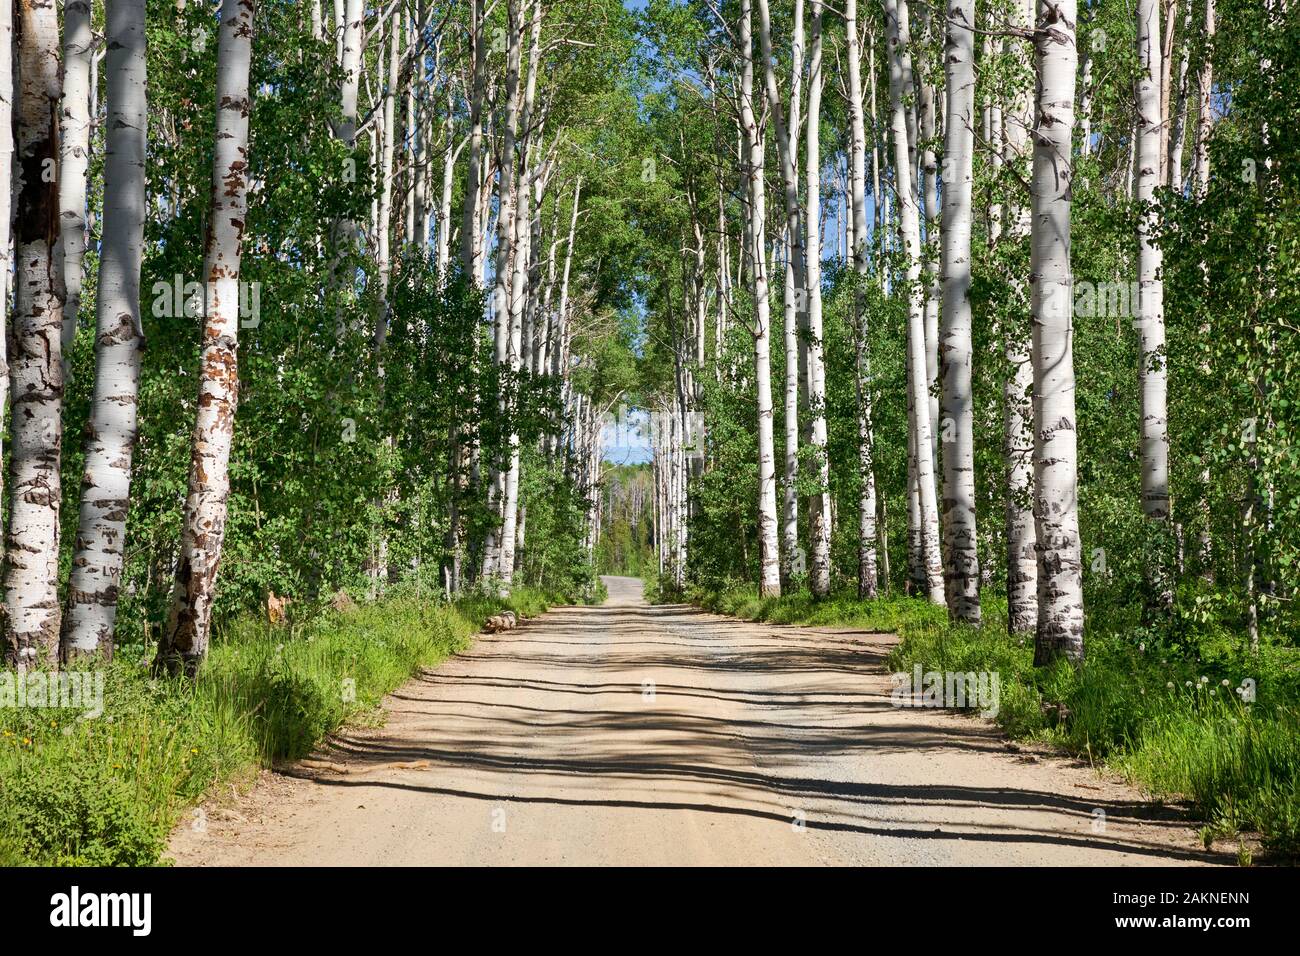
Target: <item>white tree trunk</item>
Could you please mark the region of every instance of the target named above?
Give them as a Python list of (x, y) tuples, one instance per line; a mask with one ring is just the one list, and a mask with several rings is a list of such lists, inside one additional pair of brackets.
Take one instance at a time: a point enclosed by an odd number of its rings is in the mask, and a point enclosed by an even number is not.
[[(1007, 483), (1005, 512), (1007, 561), (1008, 629), (1012, 635), (1034, 632), (1038, 621), (1036, 533), (1033, 506), (1034, 445), (1033, 424), (1033, 366), (1030, 353), (1031, 323), (1026, 283), (1015, 275), (1010, 282), (1014, 309), (1005, 327), (1005, 357), (1012, 371), (1004, 384), (1004, 453)], [(1015, 90), (1005, 126), (1005, 166), (1026, 182), (1032, 177), (1029, 133), (1033, 120), (1033, 80)], [(1031, 240), (1031, 208), (1013, 191), (1015, 198), (1010, 205), (1008, 242), (1018, 246)], [(1010, 12), (1012, 29), (1030, 30), (1034, 23), (1035, 0), (1016, 0)]]
[(131, 464), (136, 441), (140, 355), (140, 280), (146, 200), (145, 159), (147, 124), (145, 34), (145, 0), (106, 0), (107, 77), (107, 108), (105, 135), (103, 233), (96, 300), (96, 372), (90, 422), (86, 435), (80, 510), (62, 637), (64, 658), (98, 652), (111, 658), (130, 494)]
[[(388, 294), (391, 277), (392, 260), (391, 249), (396, 127), (397, 123), (397, 90), (401, 33), (399, 19), (394, 15), (388, 23), (387, 66), (385, 70), (385, 43), (381, 34), (377, 60), (382, 94), (380, 119), (382, 123), (378, 169), (378, 203), (374, 242), (378, 290), (373, 338), (373, 346), (382, 389), (383, 371), (383, 354), (389, 326)], [(387, 515), (397, 498), (397, 489), (389, 487), (376, 505), (380, 518), (372, 558), (368, 570), (371, 581), (371, 596), (378, 595), (389, 579), (389, 540), (386, 527)], [(385, 446), (392, 449), (395, 443), (390, 435), (385, 438)]]
[[(1138, 168), (1136, 198), (1140, 206), (1137, 225), (1139, 300), (1138, 304), (1139, 358), (1138, 376), (1141, 400), (1142, 513), (1163, 528), (1170, 518), (1169, 477), (1169, 442), (1167, 420), (1167, 363), (1163, 306), (1162, 251), (1154, 236), (1159, 226), (1155, 197), (1161, 161), (1160, 75), (1161, 70), (1160, 11), (1157, 0), (1139, 0), (1137, 11), (1138, 76), (1137, 80)], [(1162, 547), (1157, 546), (1157, 554), (1147, 556), (1146, 564), (1151, 600), (1162, 606), (1172, 605), (1173, 595)]]
[(1035, 43), (1037, 90), (1034, 132), (1031, 259), (1030, 275), (1033, 282), (1034, 453), (1035, 513), (1038, 554), (1038, 622), (1035, 643), (1035, 662), (1040, 665), (1059, 655), (1081, 661), (1083, 654), (1083, 610), (1081, 548), (1078, 528), (1077, 441), (1072, 336), (1070, 225), (1075, 83), (1077, 65), (1075, 0), (1037, 0)]
[[(337, 128), (338, 137), (350, 151), (355, 147), (358, 121), (358, 103), (361, 72), (363, 68), (364, 23), (364, 0), (344, 0), (344, 23), (338, 39), (342, 77), (340, 89), (341, 118)], [(335, 254), (352, 254), (357, 244), (357, 225), (350, 218), (335, 224), (336, 242), (344, 247)]]
[(871, 146), (871, 160), (874, 238), (882, 250), (885, 236), (881, 228), (884, 221), (884, 197), (882, 193), (880, 123), (877, 94), (876, 39), (876, 31), (874, 27), (868, 31), (868, 81), (870, 114), (872, 127)]
[[(1201, 199), (1207, 190), (1210, 171), (1209, 150), (1209, 139), (1214, 123), (1214, 113), (1212, 101), (1213, 73), (1213, 61), (1210, 54), (1216, 29), (1215, 0), (1205, 0), (1204, 23), (1204, 48), (1198, 76), (1198, 113), (1193, 152), (1191, 192), (1195, 198)], [(1212, 476), (1209, 467), (1203, 467), (1200, 476), (1202, 492), (1199, 508), (1202, 518), (1202, 526), (1198, 535), (1198, 560), (1201, 580), (1212, 583), (1215, 575), (1210, 509), (1208, 490)], [(1209, 323), (1202, 322), (1202, 334), (1210, 334)], [(1208, 267), (1201, 263), (1202, 274), (1208, 279)]]
[(766, 247), (764, 170), (764, 146), (754, 109), (753, 80), (754, 65), (750, 0), (741, 0), (740, 44), (742, 48), (741, 117), (746, 146), (746, 168), (749, 202), (747, 232), (755, 306), (754, 329), (755, 380), (757, 396), (758, 481), (758, 525), (760, 549), (759, 594), (765, 597), (781, 594), (777, 523), (770, 357), (770, 312)]
[[(535, 149), (532, 140), (539, 133), (532, 131), (534, 104), (540, 60), (542, 8), (540, 0), (533, 4), (528, 72), (519, 119), (525, 138), (523, 150), (523, 168), (516, 187), (513, 236), (513, 259), (510, 264), (509, 327), (507, 350), (507, 363), (513, 380), (523, 365), (523, 320), (528, 298), (534, 293), (528, 281), (531, 246), (531, 204), (534, 179), (538, 173), (533, 156), (541, 151)], [(512, 429), (509, 436), (509, 461), (505, 479), (497, 575), (506, 586), (512, 582), (517, 544), (521, 453), (519, 434)], [(505, 152), (503, 162), (513, 162), (511, 155)]]
[(158, 648), (156, 668), (195, 674), (207, 652), (217, 572), (220, 562), (229, 495), (229, 461), (238, 395), (237, 343), (239, 320), (239, 291), (243, 228), (246, 220), (248, 175), (249, 79), (253, 30), (253, 0), (223, 4), (217, 57), (216, 128), (211, 194), (211, 211), (205, 244), (205, 307), (202, 327), (198, 406), (172, 608)]
[(903, 51), (911, 44), (907, 0), (887, 0), (886, 10), (889, 32), (891, 114), (901, 238), (907, 258), (907, 288), (909, 299), (908, 334), (908, 353), (913, 427), (912, 431), (920, 530), (920, 553), (925, 575), (925, 589), (931, 603), (944, 604), (944, 587), (939, 544), (939, 527), (933, 468), (930, 395), (927, 387), (925, 319), (925, 289), (921, 279), (923, 270), (919, 229), (919, 212), (912, 185), (905, 102), (914, 96), (909, 65)]
[[(859, 291), (851, 302), (855, 357), (855, 389), (857, 400), (857, 429), (859, 474), (858, 545), (858, 595), (863, 598), (874, 598), (877, 592), (876, 495), (874, 460), (870, 358), (868, 339), (868, 317)], [(854, 245), (849, 251), (858, 281), (863, 282), (868, 272), (865, 161), (866, 152), (860, 44), (858, 34), (856, 0), (847, 0), (844, 12), (845, 24), (849, 115), (850, 119), (848, 170), (849, 199), (846, 222), (852, 222)]]
[(68, 372), (69, 350), (76, 331), (80, 307), (87, 228), (87, 180), (91, 121), (90, 108), (90, 85), (94, 45), (91, 27), (91, 0), (67, 0), (64, 5), (64, 54), (58, 173), (60, 217), (60, 235), (63, 251), (63, 284), (65, 293), (62, 342), (65, 379)]
[[(1001, 178), (1000, 168), (1003, 162), (1003, 144), (1005, 136), (1003, 102), (1000, 96), (990, 92), (983, 95), (984, 123), (986, 131), (984, 147), (987, 151), (995, 181)], [(995, 248), (1000, 240), (1003, 228), (1003, 206), (999, 198), (991, 197), (986, 213), (989, 249)], [(983, 42), (983, 62), (994, 63), (1002, 57), (1005, 49), (1004, 38), (985, 35)], [(984, 15), (986, 23), (990, 20), (990, 12), (986, 5)], [(999, 18), (1006, 15), (1001, 12), (996, 12)]]
[[(520, 84), (522, 21), (518, 0), (509, 0), (507, 16), (508, 47), (506, 61), (505, 118), (498, 191), (497, 243), (494, 286), (491, 304), (495, 319), (494, 336), (494, 360), (499, 369), (508, 369), (510, 362), (510, 299), (513, 258), (515, 251), (517, 218), (515, 212), (518, 190), (516, 186), (516, 146), (521, 100)], [(501, 519), (501, 526), (490, 530), (484, 549), (482, 575), (485, 581), (505, 574), (501, 561), (501, 546), (506, 518), (503, 508), (506, 495), (507, 473), (513, 460), (513, 442), (503, 466), (499, 455), (495, 454), (489, 482), (489, 508)]]
[(486, 41), (484, 30), (483, 0), (470, 0), (470, 43), (469, 120), (470, 124), (468, 166), (463, 212), (461, 257), (463, 270), (475, 287), (480, 285), (481, 267), (480, 220), (478, 198), (483, 178), (482, 144), (483, 136), (482, 107), (485, 93), (486, 73)]
[[(1175, 193), (1181, 194), (1183, 187), (1183, 158), (1186, 135), (1188, 76), (1191, 54), (1192, 0), (1181, 0), (1183, 11), (1178, 75), (1172, 115), (1169, 119), (1170, 126), (1167, 164), (1168, 170), (1168, 184)], [(1167, 27), (1172, 30), (1172, 21)]]
[(811, 419), (811, 444), (817, 467), (818, 493), (813, 496), (811, 506), (809, 585), (814, 596), (825, 597), (830, 593), (831, 556), (830, 551), (832, 523), (829, 510), (830, 492), (823, 329), (819, 236), (821, 229), (821, 186), (820, 111), (823, 88), (822, 64), (824, 7), (820, 0), (812, 0), (813, 15), (810, 50), (805, 170), (807, 197), (806, 224), (809, 248), (807, 259), (808, 319), (808, 408)]
[(336, 65), (341, 65), (343, 61), (343, 54), (345, 42), (346, 18), (345, 0), (333, 0), (334, 61)]
[[(938, 169), (937, 158), (932, 146), (937, 126), (935, 89), (922, 68), (919, 73), (916, 101), (916, 113), (923, 146), (920, 150), (920, 169), (914, 171), (918, 176), (918, 201), (921, 205), (922, 247), (925, 287), (925, 346), (926, 386), (930, 407), (932, 468), (938, 477), (939, 457), (940, 394), (939, 318), (942, 283), (939, 257), (941, 250), (936, 234), (939, 230), (940, 208), (938, 194)], [(922, 45), (929, 36), (929, 17), (926, 13)]]
[[(390, 40), (382, 103), (382, 150), (380, 159), (378, 225), (375, 247), (375, 252), (379, 286), (374, 341), (376, 352), (381, 351), (385, 344), (389, 323), (387, 296), (391, 277), (391, 235), (395, 149), (398, 69), (401, 34), (395, 17), (389, 26)], [(381, 42), (380, 55), (381, 61), (385, 52)]]
[(365, 7), (364, 0), (344, 0), (344, 18), (343, 29), (339, 39), (342, 76), (340, 90), (342, 116), (338, 135), (350, 148), (355, 141), (358, 116), (358, 99), (363, 59), (365, 34), (364, 25)]
[(1204, 40), (1207, 48), (1202, 57), (1198, 80), (1198, 115), (1193, 158), (1193, 193), (1198, 196), (1202, 196), (1208, 185), (1209, 173), (1209, 138), (1214, 122), (1214, 114), (1212, 100), (1213, 74), (1213, 61), (1209, 53), (1216, 30), (1215, 0), (1205, 0)]
[(1079, 112), (1078, 121), (1080, 129), (1080, 155), (1089, 156), (1093, 153), (1092, 138), (1092, 117), (1094, 93), (1094, 82), (1093, 77), (1094, 61), (1093, 50), (1101, 48), (1098, 42), (1098, 34), (1090, 30), (1091, 47), (1085, 47), (1080, 54), (1081, 62), (1079, 84)]
[(942, 230), (942, 271), (943, 290), (941, 344), (942, 363), (943, 519), (946, 598), (952, 619), (978, 625), (980, 620), (978, 543), (976, 521), (972, 384), (971, 249), (975, 75), (974, 50), (975, 0), (948, 0), (945, 53), (946, 101)]
[(58, 646), (60, 610), (58, 599), (59, 536), (63, 382), (59, 231), (56, 118), (60, 96), (58, 15), (54, 0), (26, 0), (19, 6), (17, 156), (22, 185), (18, 192), (14, 240), (16, 300), (10, 337), (11, 387), (13, 397), (10, 520), (6, 550), (7, 660), (21, 668), (53, 660)]
[[(918, 215), (925, 224), (933, 206), (932, 195), (926, 195), (929, 178), (918, 168), (916, 142), (919, 133), (928, 140), (929, 134), (920, 128), (920, 103), (927, 88), (923, 81), (918, 89), (914, 82), (913, 63), (910, 42), (901, 45), (899, 50), (904, 86), (910, 92), (904, 101), (908, 148), (907, 172), (911, 183), (911, 193), (918, 208)], [(928, 590), (928, 577), (925, 554), (925, 530), (922, 525), (923, 513), (920, 498), (920, 483), (917, 478), (918, 452), (913, 446), (909, 451), (909, 573), (914, 589), (923, 592)], [(932, 294), (934, 282), (925, 259), (925, 247), (921, 244), (925, 282), (925, 391), (931, 406), (931, 461), (936, 459), (934, 426), (937, 422), (937, 400), (932, 387), (937, 373), (937, 298)], [(917, 423), (914, 415), (915, 393), (909, 384), (908, 400), (909, 404), (908, 432), (914, 445)], [(911, 368), (910, 357), (906, 368), (910, 384)], [(903, 226), (902, 216), (897, 215), (899, 229)]]
[(435, 260), (440, 280), (444, 281), (450, 258), (451, 215), (455, 177), (455, 167), (461, 151), (469, 141), (464, 139), (452, 149), (454, 126), (450, 115), (447, 120), (447, 138), (437, 216), (437, 240)]
[[(14, 180), (13, 97), (14, 81), (13, 58), (13, 0), (0, 0), (0, 185), (0, 244), (0, 425), (4, 422), (9, 403), (10, 373), (8, 362), (8, 349), (12, 263), (11, 257), (13, 184)], [(0, 428), (0, 495), (4, 489), (4, 468), (3, 428)]]
[(783, 339), (785, 358), (783, 431), (784, 477), (782, 492), (781, 533), (781, 573), (783, 582), (788, 582), (792, 573), (800, 573), (803, 569), (799, 567), (798, 556), (800, 550), (798, 526), (799, 497), (798, 492), (799, 462), (799, 448), (800, 324), (795, 317), (807, 308), (798, 309), (796, 303), (803, 291), (796, 292), (794, 249), (787, 230), (784, 243), (785, 263), (785, 279), (783, 291)]
[[(1160, 136), (1158, 156), (1158, 186), (1168, 185), (1170, 180), (1168, 161), (1170, 153), (1170, 144), (1172, 123), (1171, 118), (1172, 70), (1174, 31), (1172, 27), (1177, 0), (1157, 0), (1158, 8), (1153, 20), (1153, 30), (1157, 38), (1158, 62), (1159, 118), (1157, 122), (1157, 130)], [(1168, 25), (1167, 29), (1161, 30), (1161, 22)], [(1139, 80), (1142, 67), (1139, 63)]]
[[(766, 93), (776, 133), (785, 212), (786, 279), (784, 293), (784, 340), (786, 351), (785, 401), (785, 482), (782, 519), (782, 577), (788, 577), (799, 548), (797, 483), (799, 430), (798, 426), (799, 342), (797, 330), (807, 325), (805, 237), (799, 198), (797, 129), (799, 106), (797, 86), (791, 104), (790, 127), (787, 123), (776, 79), (768, 0), (755, 0), (759, 21), (759, 36)], [(792, 56), (796, 76), (800, 74), (802, 55), (802, 9), (800, 5)]]
[(563, 266), (561, 272), (560, 291), (556, 312), (555, 346), (552, 355), (551, 374), (559, 378), (567, 378), (567, 354), (568, 331), (567, 321), (570, 279), (575, 239), (583, 181), (580, 175), (574, 185), (569, 229)]
[[(403, 243), (408, 250), (423, 250), (427, 242), (427, 234), (422, 238), (417, 238), (417, 220), (421, 218), (420, 210), (427, 204), (424, 192), (424, 158), (425, 130), (422, 124), (423, 110), (417, 106), (416, 87), (423, 87), (424, 71), (422, 64), (413, 63), (411, 67), (412, 75), (406, 84), (403, 141), (402, 151), (405, 157), (405, 187), (403, 229)], [(412, 56), (419, 41), (411, 10), (408, 8), (404, 15), (403, 35), (408, 59)]]

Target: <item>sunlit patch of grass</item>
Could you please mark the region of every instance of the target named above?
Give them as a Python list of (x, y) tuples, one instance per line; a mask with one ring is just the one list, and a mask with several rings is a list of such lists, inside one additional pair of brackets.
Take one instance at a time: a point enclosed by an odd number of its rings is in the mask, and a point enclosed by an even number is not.
[(719, 591), (694, 590), (688, 595), (692, 601), (709, 610), (749, 620), (786, 624), (845, 627), (883, 632), (895, 632), (906, 622), (939, 626), (946, 622), (946, 610), (919, 599), (903, 596), (884, 597), (873, 601), (861, 601), (851, 592), (838, 592), (822, 599), (816, 599), (806, 589), (788, 592), (778, 597), (760, 598), (753, 585), (738, 585)]

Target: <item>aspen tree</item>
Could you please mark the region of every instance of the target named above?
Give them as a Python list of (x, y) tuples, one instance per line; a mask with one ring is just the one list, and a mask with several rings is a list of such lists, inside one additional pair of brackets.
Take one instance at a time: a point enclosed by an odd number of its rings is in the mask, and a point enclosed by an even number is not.
[[(13, 59), (13, 0), (0, 0), (0, 182), (12, 185), (14, 168), (14, 137), (12, 105), (14, 80)], [(8, 333), (10, 317), (10, 304), (12, 261), (10, 253), (12, 236), (12, 189), (3, 187), (0, 191), (0, 422), (4, 421), (10, 398), (10, 371), (8, 363)], [(4, 471), (0, 466), (0, 494), (4, 489)], [(3, 462), (3, 436), (0, 434), (0, 462)], [(0, 642), (6, 639), (0, 633)]]
[(216, 92), (216, 126), (211, 193), (211, 210), (205, 242), (205, 287), (197, 416), (172, 605), (159, 643), (155, 668), (193, 676), (205, 658), (209, 642), (212, 606), (225, 529), (229, 492), (229, 463), (238, 393), (237, 345), (239, 321), (239, 283), (248, 186), (249, 81), (254, 13), (254, 0), (223, 3), (218, 45)]
[(759, 489), (758, 518), (760, 553), (760, 596), (767, 597), (781, 594), (776, 499), (770, 357), (770, 312), (765, 218), (764, 145), (755, 111), (752, 15), (750, 0), (741, 0), (740, 44), (743, 64), (740, 95), (741, 117), (745, 146), (744, 155), (748, 195), (746, 231), (755, 306), (753, 329), (757, 402), (758, 472)]
[(1038, 0), (1034, 36), (1037, 83), (1033, 140), (1031, 267), (1033, 327), (1032, 345), (1034, 413), (1034, 502), (1038, 557), (1038, 619), (1035, 642), (1035, 663), (1042, 665), (1058, 655), (1081, 661), (1084, 652), (1081, 548), (1078, 521), (1078, 463), (1073, 350), (1070, 229), (1075, 83), (1077, 66), (1076, 29), (1077, 7), (1075, 0)]
[[(515, 212), (518, 191), (516, 181), (516, 148), (522, 92), (520, 88), (522, 21), (518, 0), (509, 0), (507, 8), (507, 27), (506, 78), (504, 107), (505, 111), (498, 192), (497, 242), (494, 285), (491, 305), (494, 317), (494, 359), (499, 371), (509, 371), (511, 362), (511, 318), (510, 299), (513, 258), (515, 251), (517, 219)], [(501, 519), (501, 525), (490, 531), (484, 550), (481, 575), (485, 581), (506, 574), (501, 562), (501, 547), (507, 519), (513, 525), (515, 518), (506, 516), (504, 507), (507, 490), (506, 486), (514, 451), (513, 444), (504, 464), (498, 459), (492, 463), (488, 498), (489, 508)], [(503, 410), (507, 383), (501, 383)]]
[[(788, 577), (798, 549), (798, 499), (797, 494), (799, 429), (798, 422), (799, 359), (800, 345), (797, 330), (807, 326), (806, 243), (798, 189), (798, 146), (799, 86), (794, 85), (788, 126), (776, 79), (768, 0), (755, 0), (765, 89), (776, 135), (785, 210), (786, 279), (784, 293), (784, 320), (786, 359), (785, 396), (785, 483), (782, 517), (782, 569), (784, 577)], [(800, 75), (802, 56), (802, 5), (800, 1), (797, 8), (793, 57), (795, 78)]]
[(891, 122), (900, 226), (900, 236), (907, 259), (906, 286), (909, 304), (908, 333), (909, 396), (912, 407), (909, 452), (914, 462), (920, 564), (924, 573), (926, 594), (932, 603), (943, 604), (945, 599), (940, 553), (937, 503), (934, 484), (930, 401), (927, 386), (924, 310), (925, 289), (921, 279), (923, 270), (919, 228), (919, 212), (913, 186), (906, 105), (914, 93), (910, 65), (903, 52), (911, 43), (907, 0), (887, 0), (886, 8), (889, 36)]
[(482, 109), (485, 96), (486, 74), (486, 45), (484, 33), (484, 21), (483, 0), (470, 0), (470, 42), (468, 95), (469, 103), (468, 163), (461, 235), (462, 248), (461, 253), (463, 271), (477, 287), (481, 285), (481, 264), (482, 248), (479, 238), (481, 233), (478, 197), (484, 180), (483, 161), (483, 124)]
[[(868, 322), (860, 290), (856, 290), (851, 304), (855, 355), (855, 390), (858, 404), (857, 417), (858, 464), (860, 481), (858, 504), (858, 595), (864, 598), (875, 598), (877, 591), (876, 511), (877, 507), (874, 462), (870, 357), (868, 341)], [(850, 122), (849, 137), (849, 205), (847, 221), (852, 223), (854, 243), (849, 252), (858, 283), (865, 282), (868, 268), (866, 235), (865, 127), (861, 73), (861, 51), (858, 37), (856, 0), (847, 0), (844, 11), (846, 38), (847, 91)]]
[(1172, 584), (1168, 579), (1168, 560), (1164, 553), (1163, 534), (1170, 520), (1169, 470), (1169, 442), (1167, 416), (1167, 357), (1163, 304), (1162, 251), (1154, 235), (1158, 227), (1158, 211), (1155, 201), (1162, 158), (1162, 138), (1160, 77), (1162, 50), (1158, 0), (1139, 0), (1136, 11), (1138, 67), (1136, 92), (1137, 138), (1137, 186), (1138, 304), (1139, 362), (1138, 377), (1141, 413), (1140, 439), (1142, 480), (1142, 512), (1157, 528), (1156, 554), (1147, 557), (1149, 599), (1153, 606), (1169, 608), (1173, 600)]
[(12, 392), (10, 479), (10, 515), (5, 556), (7, 661), (24, 667), (52, 660), (57, 653), (60, 625), (58, 586), (63, 394), (62, 317), (57, 180), (58, 145), (55, 123), (60, 99), (58, 14), (54, 0), (21, 0), (18, 11), (16, 160), (22, 183), (17, 191), (13, 241), (16, 260), (14, 313), (9, 334), (10, 385)]
[(59, 171), (60, 240), (62, 244), (64, 300), (62, 345), (66, 377), (69, 348), (75, 335), (80, 308), (84, 257), (87, 235), (87, 187), (91, 123), (90, 90), (94, 43), (91, 25), (91, 0), (66, 0), (64, 7), (63, 85), (59, 129)]
[(86, 433), (80, 510), (62, 636), (64, 658), (95, 652), (111, 657), (130, 499), (131, 465), (136, 442), (141, 344), (140, 285), (146, 206), (145, 158), (147, 130), (145, 0), (106, 0), (107, 104), (105, 137), (103, 225), (96, 304), (95, 379), (89, 426)]
[(1205, 48), (1203, 52), (1198, 78), (1198, 112), (1193, 155), (1193, 193), (1202, 196), (1209, 183), (1209, 139), (1214, 123), (1214, 114), (1212, 101), (1213, 71), (1212, 47), (1216, 29), (1215, 0), (1205, 0), (1204, 27)]
[[(531, 244), (530, 224), (533, 182), (538, 172), (534, 159), (534, 110), (541, 43), (542, 6), (540, 0), (534, 0), (529, 45), (528, 73), (517, 114), (517, 130), (523, 130), (521, 170), (516, 174), (511, 257), (507, 259), (509, 266), (509, 294), (507, 299), (508, 325), (506, 340), (506, 363), (511, 376), (511, 389), (519, 387), (514, 381), (524, 364), (523, 320), (527, 299), (534, 291), (527, 279)], [(512, 582), (519, 527), (519, 491), (521, 460), (520, 438), (516, 429), (512, 427), (508, 437), (508, 462), (504, 477), (497, 574), (506, 587)], [(505, 151), (502, 162), (513, 163), (512, 155)], [(594, 467), (598, 470), (598, 454)]]
[[(1172, 116), (1168, 120), (1170, 127), (1167, 158), (1168, 184), (1173, 192), (1182, 194), (1184, 181), (1183, 160), (1187, 123), (1188, 79), (1191, 56), (1191, 31), (1193, 14), (1191, 0), (1180, 0), (1183, 13), (1179, 46), (1180, 50), (1178, 71)], [(1172, 32), (1172, 20), (1166, 26)]]
[[(1030, 352), (1030, 297), (1025, 281), (1014, 275), (1009, 280), (1013, 313), (1006, 324), (1004, 335), (1005, 358), (1011, 370), (1003, 386), (1004, 454), (1006, 476), (1005, 509), (1008, 609), (1008, 628), (1011, 635), (1034, 632), (1038, 621), (1036, 535), (1033, 502), (1034, 461), (1033, 408), (1034, 370)], [(1006, 119), (1004, 143), (1004, 166), (1020, 180), (1028, 182), (1032, 174), (1032, 147), (1030, 140), (1034, 110), (1032, 68), (1023, 82), (1014, 90)], [(1031, 233), (1031, 207), (1014, 188), (1009, 206), (1008, 243), (1028, 245)], [(1027, 31), (1033, 28), (1035, 0), (1015, 0), (1010, 11), (1011, 29)], [(1033, 49), (1028, 47), (1028, 56), (1032, 67)]]
[(826, 393), (821, 285), (821, 257), (817, 239), (820, 234), (821, 204), (821, 184), (820, 111), (824, 79), (822, 71), (824, 6), (819, 0), (812, 0), (812, 11), (806, 144), (806, 226), (810, 249), (807, 260), (808, 314), (808, 369), (809, 413), (811, 417), (811, 444), (817, 467), (818, 492), (812, 498), (810, 530), (811, 545), (810, 566), (810, 589), (816, 597), (826, 597), (830, 591), (831, 554), (830, 473), (827, 446)]
[(975, 79), (974, 48), (975, 0), (948, 0), (945, 49), (946, 111), (947, 118), (944, 151), (942, 234), (942, 302), (940, 335), (942, 427), (944, 574), (949, 612), (953, 620), (979, 624), (979, 568), (974, 465), (974, 425), (972, 383), (971, 238), (974, 137), (974, 101)]

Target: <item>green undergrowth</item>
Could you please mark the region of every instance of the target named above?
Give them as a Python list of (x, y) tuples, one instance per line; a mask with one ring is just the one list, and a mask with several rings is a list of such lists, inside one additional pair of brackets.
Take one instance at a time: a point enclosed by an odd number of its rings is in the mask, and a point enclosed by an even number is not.
[(805, 589), (775, 598), (760, 599), (752, 584), (690, 593), (686, 597), (702, 607), (741, 618), (803, 625), (842, 626), (898, 633), (901, 639), (888, 657), (889, 670), (998, 674), (1000, 691), (996, 719), (1011, 737), (1044, 741), (1118, 772), (1159, 798), (1186, 799), (1207, 822), (1205, 840), (1254, 831), (1278, 858), (1294, 859), (1300, 847), (1300, 655), (1293, 646), (1266, 643), (1254, 654), (1219, 631), (1181, 632), (1178, 640), (1155, 638), (1149, 630), (1106, 629), (1090, 622), (1084, 663), (1034, 668), (1032, 639), (1007, 635), (1005, 600), (984, 598), (984, 625), (979, 628), (949, 624), (945, 609), (916, 598), (893, 597), (861, 602), (854, 594), (837, 594), (818, 602)]
[(395, 588), (382, 600), (343, 611), (324, 611), (303, 622), (274, 626), (254, 617), (239, 617), (214, 634), (210, 655), (197, 681), (153, 678), (141, 648), (125, 648), (103, 669), (103, 713), (89, 718), (82, 710), (0, 706), (0, 865), (150, 865), (159, 862), (171, 829), (212, 788), (248, 780), (258, 768), (303, 756), (344, 724), (378, 721), (382, 698), (421, 668), (433, 666), (466, 647), (487, 617), (507, 607), (528, 618), (544, 610), (554, 597), (529, 588), (516, 588), (508, 600), (480, 595), (444, 603), (411, 589)]

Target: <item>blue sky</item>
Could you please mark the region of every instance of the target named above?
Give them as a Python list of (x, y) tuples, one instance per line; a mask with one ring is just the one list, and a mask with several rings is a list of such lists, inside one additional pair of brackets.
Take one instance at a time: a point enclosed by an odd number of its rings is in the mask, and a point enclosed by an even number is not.
[(653, 457), (649, 440), (649, 419), (647, 413), (640, 409), (627, 408), (621, 411), (614, 409), (614, 421), (606, 423), (602, 430), (604, 452), (603, 461), (616, 464), (631, 464), (648, 462)]
[[(604, 461), (621, 464), (645, 462), (652, 458), (648, 429), (649, 419), (643, 410), (632, 410), (603, 430), (604, 444)], [(842, 226), (839, 222), (839, 198), (831, 195), (823, 205), (823, 220), (826, 230), (826, 241), (822, 257), (828, 261), (834, 259), (837, 251), (837, 237)], [(623, 0), (624, 9), (640, 12), (646, 8), (648, 0)], [(834, 171), (829, 165), (823, 172), (823, 183), (833, 181)], [(867, 212), (868, 229), (872, 229), (874, 208), (869, 205)], [(643, 314), (644, 304), (638, 295), (635, 307)], [(868, 203), (875, 203), (874, 195)]]

